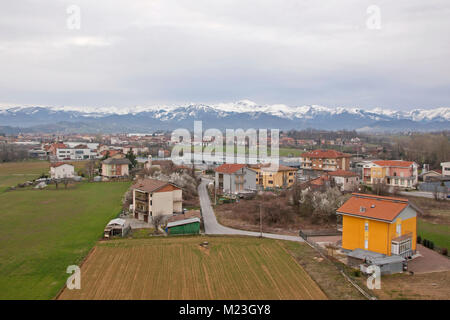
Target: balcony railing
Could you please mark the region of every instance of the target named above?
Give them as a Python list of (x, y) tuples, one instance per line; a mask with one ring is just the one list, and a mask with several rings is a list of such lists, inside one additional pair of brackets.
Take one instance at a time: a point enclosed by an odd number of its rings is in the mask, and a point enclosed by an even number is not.
[(139, 193), (136, 193), (135, 195), (135, 199), (141, 201), (148, 201), (148, 195)]

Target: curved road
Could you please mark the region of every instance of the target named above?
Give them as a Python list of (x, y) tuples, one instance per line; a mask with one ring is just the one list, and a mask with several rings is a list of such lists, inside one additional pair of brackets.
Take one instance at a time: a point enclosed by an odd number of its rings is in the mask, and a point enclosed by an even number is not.
[[(247, 231), (235, 229), (223, 226), (219, 224), (217, 220), (211, 204), (207, 189), (207, 184), (213, 181), (203, 178), (201, 183), (198, 188), (198, 190), (202, 212), (205, 230), (205, 234), (226, 235), (242, 235), (259, 237), (261, 233), (257, 232)], [(293, 241), (301, 242), (305, 241), (301, 237), (297, 236), (281, 235), (277, 234), (263, 233), (263, 237), (277, 239)]]

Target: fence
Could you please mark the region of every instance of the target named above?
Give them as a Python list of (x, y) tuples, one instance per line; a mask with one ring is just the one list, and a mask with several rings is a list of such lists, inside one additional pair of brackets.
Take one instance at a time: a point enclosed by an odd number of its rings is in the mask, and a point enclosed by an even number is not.
[(355, 281), (351, 279), (351, 277), (345, 273), (344, 269), (339, 263), (334, 260), (334, 258), (329, 256), (327, 250), (316, 243), (307, 239), (308, 235), (304, 231), (300, 231), (299, 234), (305, 241), (306, 245), (307, 244), (317, 252), (323, 258), (332, 263), (344, 278), (354, 287), (365, 297), (370, 300), (377, 300), (377, 298), (373, 296), (368, 293), (358, 285)]

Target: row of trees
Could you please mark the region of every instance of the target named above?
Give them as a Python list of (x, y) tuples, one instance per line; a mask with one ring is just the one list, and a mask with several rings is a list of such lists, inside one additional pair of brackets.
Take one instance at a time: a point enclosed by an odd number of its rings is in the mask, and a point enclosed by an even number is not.
[(7, 162), (20, 161), (28, 159), (29, 157), (27, 148), (23, 146), (11, 144), (0, 144), (0, 162)]
[(430, 164), (430, 167), (436, 169), (440, 168), (440, 163), (450, 160), (450, 134), (447, 130), (442, 132), (432, 133), (415, 133), (407, 135), (397, 135), (375, 136), (369, 137), (369, 142), (379, 145), (383, 148), (383, 150), (379, 157), (385, 159), (400, 159), (414, 161), (421, 165), (424, 164)]

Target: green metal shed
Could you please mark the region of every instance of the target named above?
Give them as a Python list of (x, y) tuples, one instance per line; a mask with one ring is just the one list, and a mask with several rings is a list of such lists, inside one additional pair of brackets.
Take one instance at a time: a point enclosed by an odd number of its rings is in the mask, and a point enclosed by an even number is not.
[(186, 219), (168, 223), (167, 226), (166, 231), (167, 231), (169, 235), (193, 234), (198, 234), (200, 230), (200, 219), (198, 218), (189, 218), (191, 219)]

